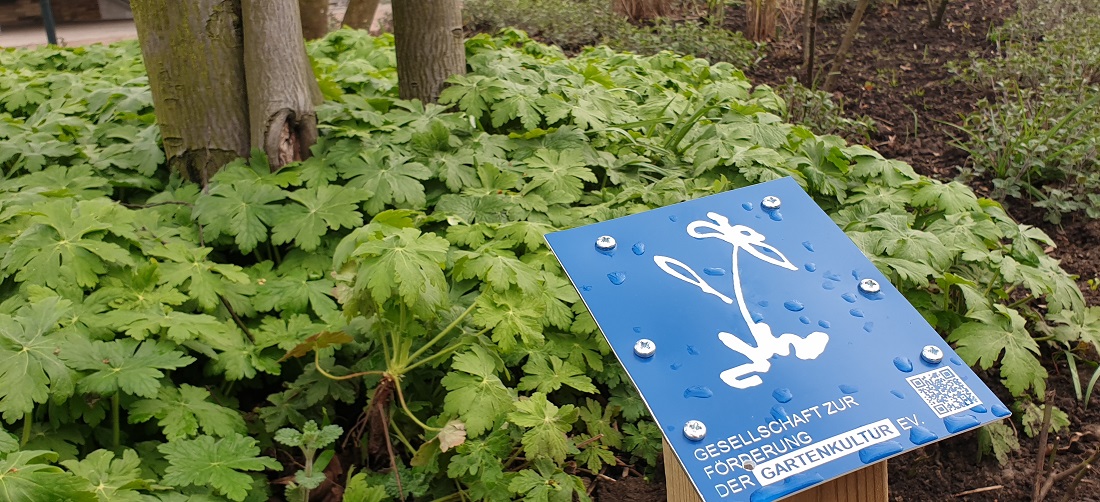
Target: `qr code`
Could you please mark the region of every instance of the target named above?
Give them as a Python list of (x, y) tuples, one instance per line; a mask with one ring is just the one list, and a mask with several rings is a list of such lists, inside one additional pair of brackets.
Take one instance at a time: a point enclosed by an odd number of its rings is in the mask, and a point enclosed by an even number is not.
[(981, 404), (979, 398), (951, 368), (942, 368), (909, 377), (906, 380), (924, 401), (936, 414), (939, 419)]

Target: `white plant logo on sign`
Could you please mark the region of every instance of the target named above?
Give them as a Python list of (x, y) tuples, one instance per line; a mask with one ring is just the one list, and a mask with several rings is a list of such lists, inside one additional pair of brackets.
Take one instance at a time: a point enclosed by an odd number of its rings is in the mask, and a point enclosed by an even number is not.
[[(663, 256), (654, 256), (654, 262), (666, 273), (699, 288), (703, 292), (717, 297), (727, 304), (733, 304), (735, 300), (755, 343), (755, 347), (729, 332), (720, 332), (717, 337), (729, 348), (747, 357), (751, 361), (721, 372), (720, 377), (729, 386), (740, 389), (744, 389), (760, 385), (763, 381), (759, 374), (767, 373), (771, 365), (769, 359), (776, 355), (789, 356), (793, 347), (795, 356), (803, 360), (815, 359), (824, 351), (829, 339), (828, 334), (818, 331), (813, 332), (803, 338), (791, 333), (775, 336), (767, 323), (754, 321), (746, 305), (742, 291), (741, 278), (738, 261), (740, 251), (744, 251), (766, 263), (792, 271), (799, 270), (782, 253), (772, 246), (764, 242), (765, 237), (755, 230), (743, 225), (731, 225), (725, 216), (710, 211), (706, 215), (714, 222), (698, 220), (688, 224), (687, 231), (689, 235), (698, 239), (713, 238), (722, 240), (732, 245), (732, 283), (736, 299), (732, 299), (716, 290), (691, 268), (678, 260)], [(767, 250), (775, 256), (764, 254), (761, 250)]]

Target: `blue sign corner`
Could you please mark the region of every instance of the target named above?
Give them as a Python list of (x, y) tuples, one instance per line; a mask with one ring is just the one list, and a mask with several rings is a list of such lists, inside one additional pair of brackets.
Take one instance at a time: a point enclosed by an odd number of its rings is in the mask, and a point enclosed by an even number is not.
[(794, 180), (785, 178), (553, 234), (546, 238), (704, 500), (766, 502), (790, 495), (879, 461), (1008, 416), (1010, 412)]

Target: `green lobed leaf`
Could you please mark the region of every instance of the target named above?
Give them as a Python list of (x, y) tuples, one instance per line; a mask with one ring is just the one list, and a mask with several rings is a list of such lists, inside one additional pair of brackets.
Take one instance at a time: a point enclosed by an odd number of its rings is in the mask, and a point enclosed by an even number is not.
[(262, 471), (266, 469), (281, 469), (281, 465), (272, 458), (258, 456), (260, 451), (254, 439), (235, 433), (220, 439), (205, 435), (192, 439), (182, 439), (159, 445), (158, 449), (169, 463), (162, 482), (177, 487), (197, 486), (202, 487), (209, 487), (233, 501), (240, 502), (245, 500), (252, 485), (252, 478), (246, 471)]

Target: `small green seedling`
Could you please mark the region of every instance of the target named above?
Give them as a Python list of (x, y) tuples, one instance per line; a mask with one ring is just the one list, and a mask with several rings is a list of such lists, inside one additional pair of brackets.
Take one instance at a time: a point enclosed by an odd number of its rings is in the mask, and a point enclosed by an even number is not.
[(303, 426), (301, 431), (291, 428), (282, 428), (275, 433), (275, 440), (284, 445), (292, 447), (300, 447), (304, 457), (304, 468), (296, 472), (294, 481), (287, 486), (287, 500), (294, 500), (297, 492), (297, 500), (308, 502), (310, 490), (317, 488), (326, 479), (323, 471), (334, 455), (334, 450), (325, 450), (315, 458), (316, 452), (334, 443), (344, 431), (339, 425), (327, 425), (319, 429), (314, 421), (310, 420)]

